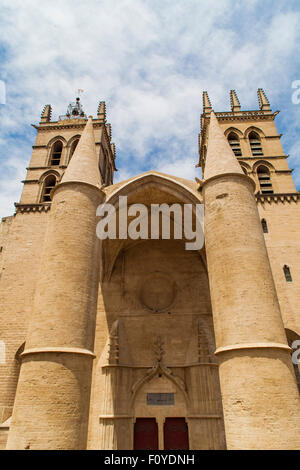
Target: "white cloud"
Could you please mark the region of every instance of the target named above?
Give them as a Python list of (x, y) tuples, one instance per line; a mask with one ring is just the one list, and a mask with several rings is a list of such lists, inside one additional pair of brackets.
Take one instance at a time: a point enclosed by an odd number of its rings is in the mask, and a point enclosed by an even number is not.
[[(18, 199), (25, 170), (30, 158), (30, 147), (34, 142), (34, 133), (29, 123), (39, 121), (40, 112), (46, 103), (52, 103), (54, 118), (65, 112), (68, 102), (73, 99), (78, 87), (85, 90), (82, 100), (87, 114), (95, 114), (99, 100), (106, 99), (108, 119), (112, 124), (113, 137), (117, 148), (118, 181), (151, 168), (191, 178), (201, 175), (199, 169), (194, 169), (197, 162), (197, 138), (202, 102), (201, 94), (203, 89), (208, 89), (213, 104), (218, 110), (229, 109), (229, 89), (237, 88), (244, 109), (257, 108), (256, 89), (264, 86), (275, 108), (283, 106), (284, 115), (296, 115), (290, 100), (290, 83), (298, 77), (299, 12), (291, 2), (289, 7), (283, 0), (272, 2), (221, 0), (210, 2), (199, 0), (92, 0), (86, 2), (75, 0), (40, 2), (36, 0), (1, 0), (2, 18), (0, 23), (2, 40), (5, 46), (3, 76), (7, 86), (7, 105), (0, 105), (1, 132), (0, 153), (1, 216), (14, 212), (12, 202)], [(280, 115), (278, 122), (293, 136), (296, 122)], [(293, 162), (297, 181), (300, 173), (298, 160), (295, 155)], [(285, 141), (287, 154), (294, 144), (289, 137)]]

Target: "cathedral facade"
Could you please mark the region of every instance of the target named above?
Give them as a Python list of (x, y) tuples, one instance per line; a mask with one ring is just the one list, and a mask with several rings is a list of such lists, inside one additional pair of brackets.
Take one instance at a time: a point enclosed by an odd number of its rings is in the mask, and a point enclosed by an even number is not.
[[(0, 449), (300, 449), (300, 377), (295, 346), (300, 347), (300, 193), (296, 190), (274, 120), (279, 111), (273, 112), (263, 89), (258, 89), (258, 109), (243, 111), (235, 90), (230, 91), (231, 111), (214, 113), (207, 92), (203, 93), (198, 167), (202, 168), (203, 179), (199, 179), (200, 171), (195, 169), (195, 181), (151, 171), (115, 184), (116, 154), (104, 102), (100, 102), (96, 118), (87, 117), (78, 98), (56, 122), (51, 119), (51, 105), (46, 105), (36, 128), (37, 134), (21, 197), (14, 215), (3, 218), (0, 227), (1, 311), (0, 322)], [(136, 204), (173, 206), (204, 205), (204, 246), (198, 250), (186, 250), (185, 240), (174, 236), (132, 239), (120, 235), (120, 225), (114, 238), (97, 238), (98, 206), (108, 202), (120, 214), (120, 197), (126, 197), (129, 208)]]

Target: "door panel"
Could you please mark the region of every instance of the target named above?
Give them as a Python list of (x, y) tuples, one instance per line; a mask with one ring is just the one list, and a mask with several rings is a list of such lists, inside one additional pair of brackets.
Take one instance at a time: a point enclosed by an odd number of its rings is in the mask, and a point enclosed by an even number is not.
[(158, 450), (158, 426), (156, 422), (155, 418), (137, 418), (134, 427), (134, 450)]
[(185, 418), (166, 418), (164, 425), (164, 450), (184, 450), (189, 449), (188, 428), (186, 421), (185, 423)]

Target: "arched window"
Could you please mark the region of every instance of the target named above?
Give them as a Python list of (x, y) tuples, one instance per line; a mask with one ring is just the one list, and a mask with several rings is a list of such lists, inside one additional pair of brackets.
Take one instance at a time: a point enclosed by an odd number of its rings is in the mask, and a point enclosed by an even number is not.
[(242, 155), (239, 138), (234, 132), (231, 132), (228, 137), (228, 141), (233, 151), (236, 156), (242, 156)]
[(51, 156), (51, 166), (59, 166), (61, 157), (63, 145), (61, 141), (58, 141), (53, 144)]
[(44, 182), (44, 185), (42, 195), (41, 202), (51, 202), (50, 191), (55, 187), (56, 183), (56, 178), (54, 175), (51, 175), (47, 176)]
[(74, 153), (79, 141), (79, 139), (77, 139), (72, 143), (70, 151), (69, 160), (70, 161)]
[(272, 194), (274, 193), (271, 182), (269, 169), (265, 166), (264, 165), (260, 165), (257, 169), (257, 173), (261, 192), (263, 194)]
[(261, 220), (262, 228), (264, 233), (268, 233), (268, 228), (267, 223), (265, 219), (263, 219)]
[(248, 175), (247, 169), (243, 166), (241, 164), (241, 167), (243, 171), (245, 174), (246, 175)]
[(286, 281), (287, 282), (292, 282), (292, 278), (290, 270), (290, 268), (286, 265), (285, 264), (283, 268)]
[(256, 132), (252, 131), (249, 135), (249, 139), (251, 151), (253, 156), (258, 156), (263, 155), (262, 145), (261, 142), (260, 137)]

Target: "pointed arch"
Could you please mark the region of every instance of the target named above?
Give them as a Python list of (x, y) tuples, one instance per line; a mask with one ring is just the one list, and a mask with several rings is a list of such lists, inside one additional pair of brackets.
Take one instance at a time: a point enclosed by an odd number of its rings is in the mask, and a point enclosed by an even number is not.
[(48, 166), (58, 166), (61, 164), (62, 160), (63, 153), (67, 143), (65, 138), (61, 136), (56, 136), (50, 140), (47, 145), (48, 151)]
[[(156, 172), (148, 172), (131, 179), (122, 184), (116, 184), (107, 190), (108, 196), (105, 202), (114, 205), (116, 212), (119, 208), (119, 196), (128, 196), (128, 204), (134, 202), (138, 202), (139, 196), (144, 191), (148, 198), (155, 191), (165, 192), (177, 202), (191, 204), (194, 211), (195, 205), (202, 203), (201, 195), (197, 190), (197, 183), (186, 181), (182, 179), (173, 177)], [(133, 246), (133, 241), (119, 239), (111, 240), (107, 239), (101, 242), (102, 258), (101, 279), (110, 279), (115, 263), (120, 253), (126, 247)], [(206, 265), (204, 249), (200, 249), (199, 255), (206, 269)], [(145, 240), (138, 240), (134, 243), (145, 243)], [(183, 239), (177, 241), (184, 243)], [(191, 184), (193, 189), (186, 184)], [(115, 192), (110, 190), (115, 187)], [(151, 204), (152, 200), (148, 200), (148, 203)]]
[(265, 133), (259, 128), (255, 126), (249, 126), (244, 132), (244, 138), (249, 139), (249, 134), (252, 132), (254, 132), (258, 134), (260, 138), (264, 138), (265, 137)]
[(179, 377), (173, 374), (171, 370), (163, 365), (159, 361), (156, 366), (147, 371), (146, 374), (134, 383), (131, 390), (132, 391), (131, 404), (133, 408), (135, 399), (139, 391), (142, 387), (146, 383), (151, 381), (152, 379), (160, 374), (164, 376), (174, 384), (180, 391), (183, 395), (188, 409), (190, 405), (190, 400), (183, 380)]
[(47, 148), (50, 149), (52, 147), (53, 143), (54, 143), (59, 140), (63, 143), (63, 146), (65, 146), (67, 145), (67, 141), (66, 138), (60, 135), (56, 135), (58, 136), (55, 136), (48, 141)]
[(239, 136), (236, 132), (232, 131), (228, 134), (227, 138), (228, 142), (234, 153), (236, 157), (241, 157), (242, 155)]
[(237, 135), (240, 139), (244, 137), (243, 132), (239, 129), (235, 127), (231, 126), (232, 127), (227, 128), (224, 132), (225, 137), (228, 138), (228, 135), (233, 132), (233, 133), (237, 134)]
[(247, 163), (243, 161), (239, 161), (241, 167), (244, 173), (247, 175), (252, 172), (252, 166)]
[(74, 140), (70, 147), (68, 159), (68, 163), (70, 161), (72, 157), (79, 142), (80, 138)]
[(248, 136), (250, 147), (251, 152), (252, 156), (259, 156), (264, 154), (263, 152), (261, 140), (260, 135), (255, 131), (251, 131)]
[(67, 162), (70, 162), (71, 159), (77, 146), (81, 136), (82, 135), (78, 134), (73, 136), (68, 140), (67, 146), (66, 144), (67, 150)]
[(268, 166), (261, 164), (256, 167), (256, 171), (260, 188), (261, 193), (264, 194), (272, 194), (274, 193), (271, 179), (270, 175), (270, 171), (268, 167)]
[(272, 172), (275, 172), (275, 167), (269, 161), (262, 159), (257, 161), (256, 161), (253, 166), (253, 171), (257, 171), (257, 168), (261, 165), (266, 166), (272, 174)]
[(40, 200), (41, 203), (46, 202), (51, 202), (51, 193), (52, 189), (56, 186), (57, 182), (57, 178), (55, 172), (51, 172), (44, 178), (43, 182)]
[(66, 145), (69, 149), (71, 147), (75, 140), (76, 141), (78, 139), (80, 139), (81, 135), (82, 134), (77, 134), (73, 136), (68, 140), (68, 141)]
[(250, 126), (250, 127), (246, 129), (245, 133), (244, 134), (246, 140), (247, 138), (250, 149), (250, 154), (254, 157), (264, 155), (262, 140), (265, 136), (264, 132), (259, 128), (255, 126)]
[(38, 181), (39, 183), (40, 184), (44, 182), (44, 181), (47, 176), (52, 174), (53, 175), (56, 177), (57, 181), (59, 181), (61, 180), (61, 176), (59, 172), (57, 170), (51, 169), (49, 170), (48, 170), (41, 175)]
[[(126, 181), (121, 185), (116, 184), (117, 188), (112, 193), (108, 195), (106, 202), (115, 205), (116, 209), (118, 206), (118, 196), (129, 196), (136, 193), (138, 190), (147, 185), (152, 187), (154, 186), (176, 197), (186, 203), (203, 203), (200, 195), (196, 189), (197, 186), (195, 182), (186, 181), (186, 185), (184, 180), (180, 178), (176, 178), (162, 173), (149, 171)], [(194, 189), (188, 186), (190, 182), (196, 188)]]

